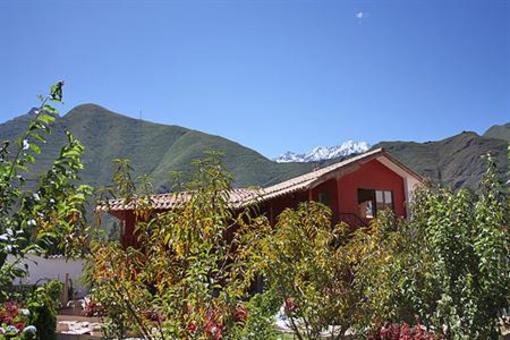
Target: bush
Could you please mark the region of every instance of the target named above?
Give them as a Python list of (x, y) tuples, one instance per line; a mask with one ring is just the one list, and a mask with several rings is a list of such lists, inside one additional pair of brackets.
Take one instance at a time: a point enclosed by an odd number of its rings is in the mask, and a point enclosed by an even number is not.
[(60, 303), (60, 296), (64, 287), (63, 283), (57, 280), (53, 280), (40, 287), (37, 288), (32, 295), (28, 303), (28, 308), (30, 311), (30, 323), (37, 328), (36, 340), (52, 340), (57, 339), (56, 334), (57, 315)]
[(285, 302), (285, 313), (290, 322), (290, 326), (298, 338), (318, 338), (326, 331), (332, 336), (343, 335), (352, 324), (356, 302), (355, 291), (351, 289), (352, 281), (351, 269), (346, 255), (341, 246), (348, 241), (348, 226), (344, 224), (331, 226), (331, 210), (319, 202), (301, 203), (297, 209), (287, 209), (280, 214), (278, 222), (268, 240), (268, 246), (264, 248), (266, 263), (265, 273), (268, 285), (278, 296), (280, 303)]
[(239, 309), (237, 314), (242, 314), (237, 318), (239, 325), (234, 331), (233, 338), (236, 339), (267, 339), (269, 340), (278, 338), (278, 333), (275, 329), (274, 324), (275, 320), (275, 316), (279, 309), (282, 303), (273, 290), (268, 290), (262, 293), (257, 294), (251, 298), (244, 308)]
[[(228, 201), (231, 180), (219, 159), (214, 155), (195, 162), (196, 169), (192, 181), (185, 187), (190, 196), (178, 209), (152, 215), (146, 205), (149, 197), (139, 196), (135, 201), (137, 221), (136, 230), (140, 247), (123, 247), (118, 243), (101, 240), (93, 246), (89, 277), (93, 278), (93, 300), (104, 306), (107, 316), (109, 335), (121, 337), (132, 332), (147, 339), (164, 338), (230, 338), (247, 320), (249, 309), (253, 310), (250, 322), (264, 328), (255, 318), (257, 307), (245, 306), (253, 280), (257, 274), (255, 265), (261, 258), (262, 236), (269, 233), (271, 228), (266, 217), (251, 217), (251, 210), (243, 208), (239, 215), (233, 212)], [(129, 163), (118, 161), (119, 170), (114, 177), (121, 197), (128, 197), (134, 193), (134, 186), (129, 182)]]
[(483, 179), (480, 194), (476, 195), (465, 190), (453, 191), (444, 188), (426, 187), (417, 192), (410, 220), (402, 224), (396, 229), (387, 221), (379, 221), (369, 233), (358, 232), (351, 243), (353, 252), (358, 248), (355, 265), (356, 287), (366, 298), (359, 307), (364, 317), (357, 324), (359, 330), (375, 328), (385, 321), (396, 322), (421, 323), (447, 338), (460, 339), (479, 339), (498, 338), (497, 318), (507, 306), (510, 292), (510, 246), (507, 229), (509, 213), (502, 183), (498, 176), (494, 162), (488, 157), (488, 169)]

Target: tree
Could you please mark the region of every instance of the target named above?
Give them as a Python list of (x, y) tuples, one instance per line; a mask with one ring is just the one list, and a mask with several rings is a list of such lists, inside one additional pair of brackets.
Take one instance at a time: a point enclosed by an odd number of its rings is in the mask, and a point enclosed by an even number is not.
[(478, 338), (495, 338), (498, 334), (496, 322), (503, 309), (507, 307), (510, 285), (510, 248), (507, 228), (509, 212), (501, 180), (498, 176), (495, 162), (487, 156), (487, 170), (483, 178), (479, 196), (462, 189), (456, 192), (432, 186), (423, 187), (415, 196), (410, 220), (394, 229), (389, 221), (379, 221), (380, 226), (371, 233), (357, 234), (351, 246), (360, 249), (369, 244), (357, 257), (356, 288), (368, 297), (360, 308), (366, 316), (357, 326), (360, 331), (376, 327), (384, 320), (413, 323), (422, 323), (440, 335), (453, 339)]
[[(34, 116), (27, 129), (14, 144), (6, 140), (0, 144), (0, 302), (6, 306), (18, 306), (12, 301), (20, 298), (9, 287), (14, 279), (25, 276), (27, 270), (19, 264), (28, 254), (44, 255), (57, 252), (70, 256), (75, 256), (87, 249), (87, 240), (90, 232), (84, 220), (86, 200), (91, 191), (91, 187), (76, 184), (80, 179), (78, 173), (83, 167), (80, 158), (84, 146), (67, 131), (67, 144), (63, 146), (58, 157), (52, 163), (49, 169), (35, 179), (35, 184), (28, 183), (26, 177), (30, 173), (30, 169), (43, 149), (44, 144), (58, 113), (52, 104), (62, 102), (63, 94), (63, 82), (59, 82), (51, 87), (50, 92), (47, 97), (40, 97), (41, 104), (34, 112)], [(42, 298), (46, 291), (42, 288), (35, 291), (34, 296), (25, 297), (25, 304), (30, 301), (28, 307), (47, 310), (55, 310), (52, 306), (44, 304), (47, 299)], [(17, 331), (15, 325), (8, 325), (12, 336)], [(55, 328), (55, 320), (51, 321)]]
[(281, 213), (273, 232), (268, 239), (268, 245), (265, 249), (265, 275), (269, 289), (273, 289), (284, 305), (285, 313), (289, 319), (291, 328), (299, 339), (316, 339), (325, 333), (334, 338), (342, 338), (352, 322), (355, 314), (357, 298), (352, 287), (354, 277), (347, 258), (343, 252), (343, 248), (348, 240), (349, 227), (345, 224), (331, 225), (331, 210), (320, 203), (311, 202), (302, 204), (296, 209), (287, 209)]
[(150, 196), (136, 194), (136, 188), (130, 183), (129, 166), (119, 161), (119, 170), (114, 177), (118, 188), (131, 199), (136, 208), (135, 212), (138, 217), (136, 226), (139, 248), (131, 247), (123, 248), (119, 243), (100, 241), (93, 247), (90, 271), (93, 278), (93, 297), (104, 309), (109, 321), (109, 336), (120, 338), (131, 331), (148, 339), (159, 338), (212, 338), (217, 339), (238, 333), (247, 318), (247, 308), (244, 303), (249, 297), (250, 287), (256, 274), (255, 263), (261, 259), (260, 248), (270, 227), (266, 217), (253, 217), (251, 209), (247, 208), (234, 209), (229, 203), (230, 181), (220, 160), (215, 154), (195, 162), (195, 172), (192, 180), (186, 187), (181, 206), (165, 213), (152, 214), (150, 207)]
[[(58, 111), (48, 103), (62, 101), (62, 93), (63, 81), (51, 86), (50, 94), (41, 100), (41, 104), (27, 130), (16, 142), (17, 149), (11, 156), (11, 142), (4, 141), (0, 149), (0, 284), (9, 284), (16, 277), (22, 276), (26, 273), (16, 265), (29, 252), (40, 254), (58, 251), (70, 255), (74, 255), (83, 248), (83, 242), (87, 232), (83, 217), (85, 209), (86, 198), (92, 189), (88, 186), (75, 184), (79, 179), (78, 171), (83, 168), (80, 158), (84, 146), (67, 131), (68, 142), (61, 150), (59, 156), (52, 164), (49, 170), (39, 177), (35, 186), (29, 186), (25, 177), (45, 142), (45, 136), (51, 132), (51, 125)], [(15, 260), (10, 263), (6, 262), (8, 256), (12, 256)]]

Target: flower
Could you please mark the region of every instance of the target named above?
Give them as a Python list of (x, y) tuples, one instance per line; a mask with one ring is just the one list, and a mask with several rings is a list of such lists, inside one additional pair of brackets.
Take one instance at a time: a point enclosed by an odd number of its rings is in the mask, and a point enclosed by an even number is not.
[(30, 313), (29, 309), (25, 308), (21, 308), (23, 309), (20, 309), (20, 313), (26, 316), (29, 316), (30, 314)]
[(293, 298), (290, 297), (286, 299), (284, 305), (286, 314), (289, 314), (294, 312), (295, 310), (296, 312), (297, 307), (296, 303), (295, 303)]
[(14, 325), (18, 330), (21, 330), (25, 328), (25, 323), (21, 321), (17, 322), (15, 322)]
[(31, 325), (28, 326), (23, 329), (23, 333), (26, 333), (35, 335), (37, 331), (37, 328), (35, 326)]
[(246, 321), (248, 316), (248, 312), (247, 308), (243, 305), (238, 305), (235, 310), (234, 315), (234, 320), (238, 322), (244, 322)]
[(23, 150), (27, 150), (30, 146), (30, 145), (27, 139), (23, 139), (22, 144), (22, 148)]
[(9, 335), (14, 335), (18, 334), (19, 330), (16, 326), (10, 325), (8, 325), (5, 330), (5, 333)]
[(189, 332), (194, 333), (196, 332), (198, 327), (197, 326), (195, 322), (190, 322), (189, 324), (188, 322), (187, 328)]

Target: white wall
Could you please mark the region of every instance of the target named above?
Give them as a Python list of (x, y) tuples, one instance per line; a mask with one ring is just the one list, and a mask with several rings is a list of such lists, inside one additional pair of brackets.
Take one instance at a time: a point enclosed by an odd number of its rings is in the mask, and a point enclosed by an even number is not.
[[(45, 258), (33, 255), (28, 255), (19, 265), (21, 268), (25, 262), (28, 266), (28, 276), (22, 279), (16, 279), (15, 284), (41, 284), (46, 282), (49, 280), (57, 279), (64, 283), (67, 272), (72, 282), (73, 288), (79, 297), (86, 295), (86, 291), (80, 281), (83, 272), (84, 260), (67, 260), (62, 256), (54, 256), (47, 258)], [(13, 258), (7, 260), (11, 262)]]

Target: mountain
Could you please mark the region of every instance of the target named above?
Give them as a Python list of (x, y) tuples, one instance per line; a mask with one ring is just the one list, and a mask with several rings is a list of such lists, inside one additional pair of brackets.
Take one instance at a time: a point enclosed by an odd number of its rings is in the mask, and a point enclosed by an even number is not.
[(438, 141), (422, 143), (396, 141), (398, 142), (382, 142), (374, 146), (374, 148), (382, 147), (424, 176), (429, 178), (436, 182), (448, 185), (455, 189), (465, 187), (476, 189), (485, 169), (484, 155), (491, 153), (497, 161), (502, 175), (507, 176), (508, 166), (507, 148), (508, 144), (505, 140), (480, 136), (473, 132), (463, 132), (457, 135)]
[(274, 160), (279, 163), (298, 162), (314, 162), (333, 159), (340, 158), (355, 154), (366, 152), (369, 148), (368, 143), (349, 140), (339, 145), (329, 147), (319, 146), (306, 153), (299, 154), (294, 152), (288, 151)]
[[(113, 170), (112, 160), (116, 158), (129, 158), (135, 170), (135, 175), (147, 174), (153, 178), (156, 190), (164, 190), (169, 181), (169, 172), (174, 171), (190, 172), (192, 160), (203, 156), (203, 150), (213, 150), (222, 151), (225, 164), (234, 177), (234, 186), (248, 186), (253, 185), (266, 186), (309, 171), (313, 168), (313, 164), (299, 163), (279, 164), (246, 147), (227, 139), (178, 126), (159, 124), (131, 118), (108, 110), (95, 104), (84, 104), (73, 108), (65, 116), (58, 118), (34, 170), (35, 174), (48, 168), (50, 161), (56, 157), (60, 148), (65, 142), (64, 128), (70, 131), (86, 146), (83, 161), (86, 167), (81, 177), (85, 183), (95, 186), (110, 184)], [(27, 126), (33, 114), (28, 113), (0, 125), (0, 140), (12, 140), (21, 134)]]
[(510, 141), (510, 123), (506, 123), (508, 124), (500, 125), (495, 125), (489, 128), (483, 135), (484, 137), (500, 139), (507, 141)]
[[(56, 121), (43, 153), (39, 155), (33, 175), (48, 168), (66, 140), (64, 130), (68, 129), (87, 147), (83, 159), (85, 167), (82, 177), (85, 183), (95, 186), (110, 184), (113, 170), (112, 160), (116, 158), (130, 158), (136, 175), (147, 174), (154, 179), (155, 191), (167, 190), (170, 171), (190, 172), (191, 161), (202, 156), (204, 150), (222, 150), (225, 164), (234, 176), (234, 186), (267, 186), (312, 170), (317, 164), (323, 166), (346, 157), (350, 154), (365, 151), (368, 147), (367, 143), (350, 141), (335, 147), (319, 147), (303, 155), (287, 153), (287, 157), (279, 162), (273, 161), (253, 150), (225, 138), (178, 126), (158, 124), (121, 115), (94, 104), (84, 104), (74, 108)], [(420, 143), (405, 141), (389, 141), (379, 143), (372, 148), (383, 147), (424, 176), (454, 188), (467, 187), (475, 189), (485, 169), (485, 165), (482, 156), (490, 152), (498, 160), (502, 174), (506, 174), (508, 167), (507, 151), (509, 124), (492, 127), (482, 136), (472, 132), (466, 132), (438, 141)], [(34, 115), (32, 111), (0, 125), (0, 140), (12, 140), (22, 133)]]

